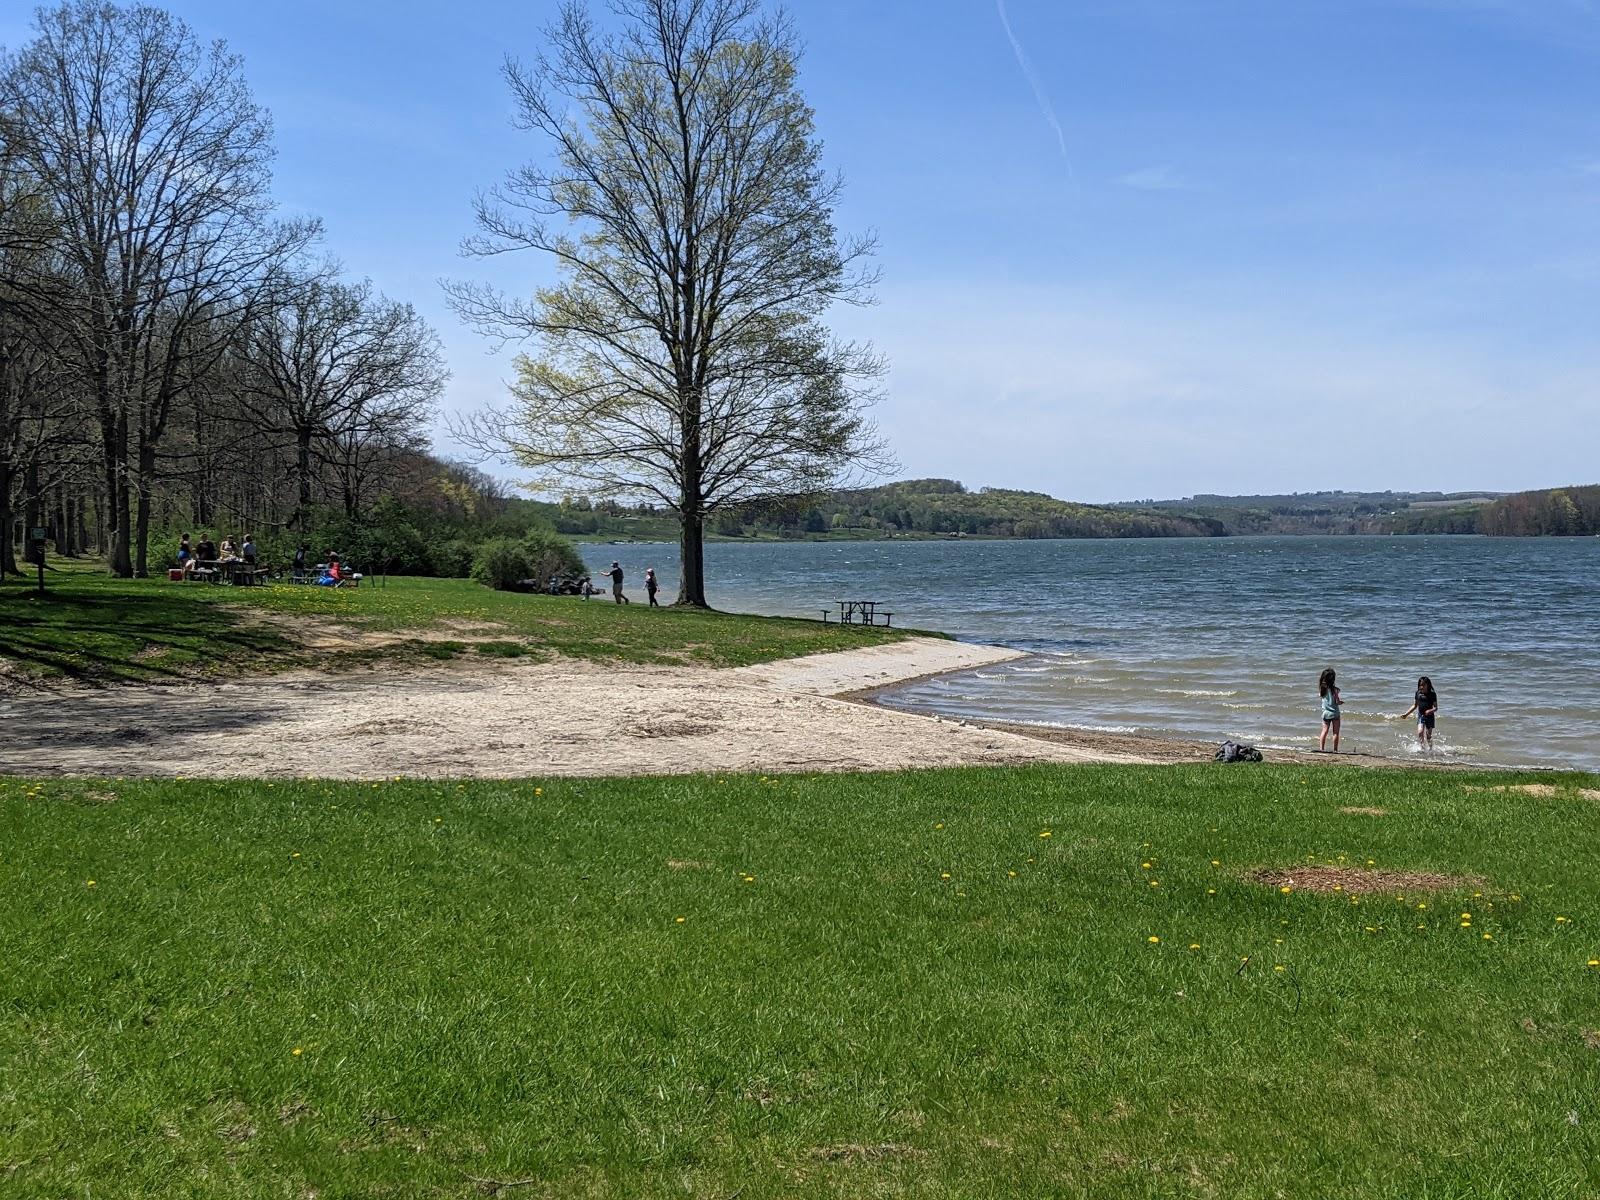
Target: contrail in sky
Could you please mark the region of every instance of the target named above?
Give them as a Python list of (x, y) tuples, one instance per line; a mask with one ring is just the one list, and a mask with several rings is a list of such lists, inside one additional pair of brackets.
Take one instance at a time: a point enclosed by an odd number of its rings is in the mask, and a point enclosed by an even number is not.
[(1044, 89), (1011, 25), (1004, 0), (996, 0), (997, 12), (1020, 69), (1034, 94), (1041, 113), (1056, 135), (1062, 157), (1071, 173), (1071, 162), (1063, 129)]

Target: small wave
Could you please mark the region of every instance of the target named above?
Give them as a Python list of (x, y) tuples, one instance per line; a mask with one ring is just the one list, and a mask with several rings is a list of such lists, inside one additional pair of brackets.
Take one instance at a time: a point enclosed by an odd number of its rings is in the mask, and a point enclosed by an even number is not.
[(1177, 694), (1188, 697), (1232, 697), (1239, 693), (1235, 690), (1186, 689), (1181, 689)]
[(1075, 675), (1071, 677), (1071, 682), (1075, 684), (1104, 684), (1114, 682), (1110, 677), (1086, 676)]
[(1039, 720), (1018, 720), (1013, 724), (1078, 732), (1130, 735), (1137, 734), (1140, 730), (1135, 726), (1045, 721)]

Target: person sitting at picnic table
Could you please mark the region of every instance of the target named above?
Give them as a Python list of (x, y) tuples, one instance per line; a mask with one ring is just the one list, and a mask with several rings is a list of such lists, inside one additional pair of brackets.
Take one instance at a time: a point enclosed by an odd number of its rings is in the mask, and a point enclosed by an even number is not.
[(202, 534), (200, 540), (194, 544), (191, 555), (184, 567), (186, 574), (192, 574), (198, 571), (202, 572), (207, 569), (205, 564), (214, 562), (217, 557), (217, 550), (215, 544), (210, 541), (209, 534)]
[(316, 581), (319, 586), (339, 587), (343, 581), (343, 576), (339, 559), (337, 554), (330, 553), (328, 562), (321, 577)]
[(186, 571), (190, 562), (194, 557), (189, 534), (184, 532), (181, 536), (176, 558), (180, 567)]
[(241, 551), (242, 558), (247, 565), (254, 566), (257, 560), (257, 548), (251, 534), (247, 533)]

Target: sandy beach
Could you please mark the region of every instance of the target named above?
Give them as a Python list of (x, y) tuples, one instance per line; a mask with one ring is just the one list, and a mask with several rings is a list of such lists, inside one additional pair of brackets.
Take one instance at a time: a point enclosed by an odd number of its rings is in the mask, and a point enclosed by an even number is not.
[(240, 681), (49, 691), (0, 699), (7, 736), (0, 745), (0, 772), (33, 775), (237, 777), (495, 777), (660, 774), (730, 771), (815, 772), (1006, 764), (1153, 761), (1132, 749), (1095, 747), (898, 711), (846, 698), (932, 674), (971, 669), (1019, 657), (1018, 651), (918, 637), (897, 643), (728, 670), (620, 666), (575, 662), (450, 665), (434, 669), (376, 668), (334, 677), (301, 674)]

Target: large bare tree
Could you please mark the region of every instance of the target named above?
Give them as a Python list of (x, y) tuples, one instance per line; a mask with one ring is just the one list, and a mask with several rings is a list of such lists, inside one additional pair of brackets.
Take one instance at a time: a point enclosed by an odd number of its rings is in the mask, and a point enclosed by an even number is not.
[(259, 431), (287, 438), (292, 448), (299, 503), (296, 521), (304, 529), (319, 464), (333, 465), (347, 514), (354, 515), (362, 494), (363, 467), (378, 446), (414, 448), (448, 375), (436, 335), (408, 304), (390, 301), (376, 294), (369, 283), (337, 283), (330, 270), (286, 278), (276, 301), (251, 322), (242, 350), (245, 366), (240, 383), (243, 404)]
[(525, 300), (476, 283), (447, 286), (455, 307), (470, 323), (499, 337), (530, 340), (531, 352), (519, 358), (511, 405), (479, 416), (470, 431), (482, 444), (508, 451), (548, 486), (660, 499), (681, 519), (682, 571), (679, 604), (706, 605), (702, 533), (707, 516), (721, 508), (826, 488), (853, 470), (888, 465), (864, 411), (882, 364), (869, 347), (832, 339), (822, 320), (833, 305), (870, 300), (870, 237), (841, 238), (832, 221), (842, 182), (823, 170), (812, 114), (796, 88), (797, 43), (784, 16), (765, 14), (759, 0), (613, 0), (614, 29), (602, 30), (582, 4), (570, 2), (547, 33), (548, 49), (531, 66), (508, 60), (505, 70), (522, 126), (549, 143), (549, 161), (523, 166), (475, 204), (480, 233), (466, 244), (477, 255), (533, 250), (554, 258), (561, 281)]
[(204, 47), (184, 23), (160, 9), (75, 0), (37, 14), (37, 38), (0, 64), (0, 105), (9, 149), (39, 186), (59, 225), (57, 241), (64, 268), (74, 276), (54, 320), (74, 349), (99, 428), (110, 564), (117, 575), (143, 574), (158, 456), (175, 404), (221, 358), (234, 325), (246, 317), (277, 265), (314, 236), (315, 225), (272, 223), (268, 165), (272, 155), (270, 121), (252, 100), (237, 59), (220, 42)]

